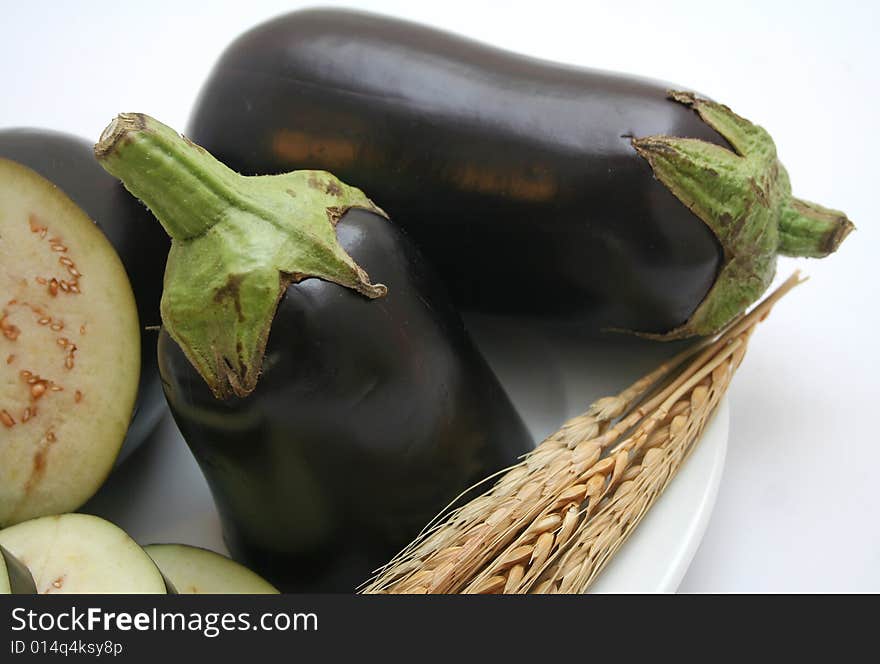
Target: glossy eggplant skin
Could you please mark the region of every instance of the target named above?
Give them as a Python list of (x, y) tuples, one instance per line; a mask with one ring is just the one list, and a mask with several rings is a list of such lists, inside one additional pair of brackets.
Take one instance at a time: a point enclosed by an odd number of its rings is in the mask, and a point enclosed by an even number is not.
[(225, 539), (233, 556), (284, 591), (351, 592), (394, 555), (463, 490), (509, 464), (534, 444), (495, 375), (472, 343), (442, 283), (411, 242), (394, 224), (372, 212), (351, 208), (336, 225), (340, 244), (375, 280), (388, 286), (388, 295), (372, 301), (347, 288), (313, 278), (287, 287), (273, 321), (257, 388), (248, 397), (217, 400), (175, 342), (163, 330), (159, 345), (160, 370), (167, 398), (180, 429), (208, 480), (222, 519)]
[(723, 258), (719, 243), (708, 227), (659, 182), (630, 143), (631, 138), (661, 134), (697, 138), (728, 147), (727, 142), (686, 107), (667, 98), (667, 85), (605, 72), (580, 69), (523, 57), (412, 23), (350, 11), (306, 10), (277, 18), (244, 34), (225, 51), (202, 90), (187, 135), (232, 167), (246, 174), (278, 173), (300, 168), (325, 169), (365, 191), (405, 229), (442, 276), (461, 309), (574, 321), (593, 328), (615, 327), (648, 332), (666, 332), (687, 320), (713, 284)]
[(161, 296), (165, 261), (170, 244), (167, 236), (146, 208), (128, 193), (116, 179), (106, 173), (95, 160), (91, 144), (77, 137), (51, 130), (23, 128), (0, 130), (0, 156), (27, 166), (57, 186), (82, 209), (98, 225), (118, 254), (127, 272), (136, 301), (141, 328), (141, 372), (138, 395), (131, 424), (119, 457), (120, 461), (148, 437), (165, 410), (156, 358), (157, 333), (154, 328), (160, 324), (159, 304)]

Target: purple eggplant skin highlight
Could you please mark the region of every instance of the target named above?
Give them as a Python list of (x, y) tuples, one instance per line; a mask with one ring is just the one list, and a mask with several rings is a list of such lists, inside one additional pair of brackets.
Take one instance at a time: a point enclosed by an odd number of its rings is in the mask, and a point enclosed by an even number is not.
[(661, 134), (692, 136), (726, 147), (726, 141), (688, 109), (665, 99), (665, 88), (650, 82), (565, 67), (517, 56), (410, 23), (351, 12), (317, 10), (292, 13), (249, 31), (227, 48), (204, 87), (192, 115), (188, 135), (233, 168), (247, 174), (284, 172), (298, 168), (326, 169), (370, 193), (399, 225), (403, 226), (437, 268), (460, 307), (469, 310), (574, 319), (587, 324), (662, 332), (683, 322), (709, 290), (720, 266), (721, 248), (708, 228), (653, 177), (650, 167), (631, 147), (630, 136)]
[(272, 323), (259, 381), (247, 397), (218, 400), (167, 331), (160, 335), (159, 360), (166, 396), (179, 428), (208, 480), (223, 522), (224, 537), (232, 556), (286, 592), (351, 592), (412, 539), (457, 494), (492, 473), (513, 463), (534, 443), (496, 377), (470, 339), (439, 278), (400, 229), (379, 214), (354, 208), (343, 215), (336, 228), (341, 245), (372, 277), (388, 286), (387, 296), (372, 300), (334, 283), (312, 278), (289, 286), (280, 301)]
[(171, 242), (147, 209), (126, 191), (116, 179), (106, 173), (95, 160), (91, 143), (75, 136), (51, 130), (32, 128), (0, 129), (0, 156), (24, 165), (56, 185), (94, 221), (111, 243), (123, 263), (135, 296), (141, 328), (141, 375), (133, 417), (119, 456), (121, 461), (147, 438), (165, 411), (156, 357), (157, 333), (155, 329), (161, 322), (159, 309), (164, 271), (164, 260)]
[[(651, 137), (696, 139), (734, 159), (739, 148), (726, 139), (738, 135), (740, 118), (731, 112), (723, 119), (734, 132), (721, 134), (704, 115), (725, 107), (669, 93), (669, 86), (638, 78), (560, 65), (513, 54), (423, 26), (359, 12), (317, 9), (287, 14), (251, 29), (226, 49), (203, 88), (191, 118), (188, 135), (234, 169), (247, 174), (280, 173), (300, 168), (325, 169), (368, 192), (412, 238), (441, 274), (456, 303), (465, 310), (574, 322), (590, 329), (616, 328), (673, 337), (710, 333), (760, 295), (773, 277), (776, 252), (816, 256), (833, 251), (852, 226), (842, 214), (829, 236), (831, 246), (787, 251), (777, 239), (778, 205), (772, 222), (749, 237), (727, 238), (699, 215), (700, 190), (694, 205), (690, 191), (676, 193), (659, 179), (663, 165), (651, 161), (688, 146), (674, 141), (637, 141)], [(772, 147), (765, 169), (743, 175), (735, 198), (757, 197), (758, 206), (785, 199), (788, 179), (776, 161), (771, 139), (764, 132), (755, 144)], [(707, 198), (722, 227), (733, 225), (723, 203), (731, 198), (722, 185)], [(711, 191), (714, 163), (697, 174)], [(725, 271), (731, 259), (742, 262)]]

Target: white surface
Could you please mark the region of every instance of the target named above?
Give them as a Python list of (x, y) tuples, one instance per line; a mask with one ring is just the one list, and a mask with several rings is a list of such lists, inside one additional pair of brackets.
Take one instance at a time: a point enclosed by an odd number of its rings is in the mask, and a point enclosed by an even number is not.
[[(616, 392), (655, 366), (678, 346), (663, 346), (635, 339), (585, 341), (565, 332), (529, 326), (513, 326), (486, 318), (472, 318), (467, 321), (537, 441), (556, 430), (563, 421), (582, 412), (587, 404), (604, 395)], [(203, 477), (170, 417), (163, 421), (150, 444), (135, 451), (84, 510), (115, 522), (141, 544), (176, 542), (205, 547), (225, 554), (219, 520)], [(674, 592), (685, 573), (708, 524), (722, 475), (728, 437), (729, 409), (725, 399), (684, 467), (597, 581), (593, 592)]]
[[(763, 124), (773, 135), (798, 195), (847, 211), (859, 228), (837, 255), (825, 261), (780, 261), (780, 274), (785, 277), (797, 264), (813, 279), (786, 299), (759, 331), (732, 388), (730, 449), (716, 509), (704, 540), (679, 590), (686, 591), (880, 591), (880, 497), (875, 480), (880, 454), (873, 412), (877, 395), (878, 356), (874, 339), (878, 327), (877, 280), (870, 251), (878, 246), (875, 198), (878, 146), (878, 4), (864, 1), (812, 2), (584, 2), (356, 2), (346, 3), (424, 21), (511, 49), (569, 63), (631, 72), (682, 83), (732, 105), (738, 112)], [(153, 0), (149, 3), (89, 2), (4, 2), (0, 35), (0, 79), (5, 83), (0, 126), (37, 125), (66, 130), (95, 138), (115, 113), (122, 111), (146, 111), (171, 125), (183, 127), (198, 88), (221, 49), (244, 28), (302, 3), (289, 1), (205, 2)]]
[(591, 593), (672, 593), (678, 589), (698, 548), (710, 520), (721, 480), (728, 440), (729, 420), (729, 406), (726, 398), (721, 403), (715, 416), (706, 428), (698, 444), (675, 478), (645, 516), (627, 541), (618, 551), (591, 587)]

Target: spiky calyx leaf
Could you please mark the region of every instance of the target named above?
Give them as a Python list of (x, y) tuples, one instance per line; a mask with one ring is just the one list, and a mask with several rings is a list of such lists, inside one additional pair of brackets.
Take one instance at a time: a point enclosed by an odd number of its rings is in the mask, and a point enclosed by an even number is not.
[(148, 206), (173, 239), (167, 262), (161, 306), (162, 323), (218, 398), (246, 397), (256, 386), (271, 325), (281, 296), (290, 284), (314, 277), (342, 285), (370, 298), (383, 297), (388, 289), (373, 282), (339, 244), (334, 225), (347, 210), (356, 207), (384, 215), (363, 193), (323, 171), (301, 171), (271, 176), (244, 177), (229, 169), (204, 150), (152, 118), (137, 114), (122, 114), (108, 126), (94, 150), (100, 164)]
[(632, 139), (632, 144), (638, 154), (647, 160), (657, 178), (686, 206), (710, 228), (723, 250), (723, 261), (713, 286), (689, 319), (681, 326), (662, 334), (648, 334), (643, 336), (666, 339), (712, 334), (758, 299), (770, 284), (775, 273), (777, 255), (822, 257), (834, 252), (854, 227), (844, 214), (793, 198), (787, 173), (778, 159), (774, 142), (765, 130), (732, 112), (728, 107), (686, 92), (670, 91), (670, 99), (693, 108), (703, 120), (729, 142), (733, 151), (702, 140), (670, 136), (652, 136)]

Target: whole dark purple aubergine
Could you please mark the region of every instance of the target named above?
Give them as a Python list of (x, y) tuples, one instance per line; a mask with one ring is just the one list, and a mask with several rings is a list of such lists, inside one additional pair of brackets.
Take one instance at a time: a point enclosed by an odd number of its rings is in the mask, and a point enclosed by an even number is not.
[(777, 254), (820, 257), (834, 251), (853, 225), (840, 213), (794, 198), (769, 134), (719, 104), (642, 79), (564, 66), (516, 55), (409, 22), (348, 11), (308, 10), (285, 15), (248, 31), (225, 51), (203, 89), (191, 119), (188, 135), (233, 168), (247, 174), (278, 173), (300, 168), (325, 169), (368, 192), (412, 238), (440, 273), (460, 308), (576, 321), (594, 328), (621, 328), (670, 338), (712, 333), (764, 293), (774, 274)]
[(106, 173), (95, 161), (91, 143), (81, 138), (52, 130), (30, 128), (0, 129), (0, 156), (26, 166), (51, 182), (72, 200), (93, 220), (110, 242), (125, 268), (135, 297), (141, 329), (141, 371), (137, 398), (131, 424), (119, 457), (120, 461), (146, 439), (165, 411), (156, 358), (157, 334), (154, 328), (160, 324), (159, 304), (161, 296), (164, 266), (161, 257), (166, 255), (170, 244), (166, 234), (158, 228), (149, 211), (126, 191), (116, 179)]
[[(169, 405), (211, 488), (222, 518), (225, 538), (233, 556), (285, 591), (352, 591), (413, 538), (432, 518), (471, 485), (513, 463), (534, 444), (492, 371), (470, 340), (443, 284), (399, 228), (361, 192), (323, 171), (302, 171), (267, 177), (241, 177), (157, 121), (142, 115), (122, 115), (108, 128), (95, 150), (101, 164), (147, 204), (172, 237), (161, 304), (163, 325), (159, 346), (160, 371)], [(370, 282), (365, 269), (386, 285)]]

